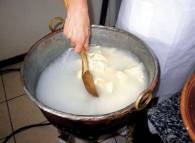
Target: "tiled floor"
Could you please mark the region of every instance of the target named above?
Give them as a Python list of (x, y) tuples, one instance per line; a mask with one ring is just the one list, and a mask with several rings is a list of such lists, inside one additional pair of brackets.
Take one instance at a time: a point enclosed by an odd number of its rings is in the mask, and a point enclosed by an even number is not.
[[(13, 72), (1, 73), (0, 76), (0, 143), (4, 143), (3, 142), (8, 135), (19, 128), (32, 124), (42, 123), (43, 122), (47, 122), (46, 118), (42, 115), (41, 111), (38, 108), (24, 93), (20, 79), (20, 72), (16, 71), (11, 71)], [(32, 129), (25, 130), (19, 133), (14, 135), (9, 141), (8, 139), (8, 143), (56, 143), (58, 142), (57, 129), (53, 126), (51, 125), (47, 125), (49, 126), (30, 128)], [(114, 136), (116, 137), (109, 138), (100, 142), (104, 143), (124, 143), (125, 141), (125, 137), (121, 136)], [(8, 67), (1, 69), (2, 70), (7, 69), (20, 68), (22, 64), (20, 63), (18, 64), (12, 65)], [(76, 137), (75, 142), (78, 143), (82, 143), (84, 142), (77, 138)]]

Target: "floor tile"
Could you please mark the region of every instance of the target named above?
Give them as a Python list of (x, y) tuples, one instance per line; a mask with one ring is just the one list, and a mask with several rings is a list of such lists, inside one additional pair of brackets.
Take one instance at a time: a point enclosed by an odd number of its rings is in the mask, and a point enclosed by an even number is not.
[(18, 63), (4, 67), (4, 68), (1, 69), (3, 70), (8, 69), (12, 69), (21, 68), (24, 62), (20, 62)]
[(98, 142), (101, 142), (114, 136), (111, 134), (106, 134), (104, 135), (103, 135), (98, 138)]
[(87, 142), (79, 138), (73, 138), (73, 143), (85, 143)]
[[(14, 138), (12, 137), (5, 143), (15, 143)], [(4, 143), (2, 142), (6, 139), (2, 139), (1, 141), (0, 139), (0, 143)]]
[(45, 121), (46, 121), (46, 119), (43, 115), (42, 113), (36, 105), (31, 101), (27, 95), (23, 95), (23, 96), (18, 97), (12, 100), (8, 101), (9, 108), (11, 116), (11, 118), (14, 131), (15, 130), (21, 127), (32, 124), (39, 123)]
[(6, 73), (2, 75), (3, 77), (3, 81), (4, 83), (6, 96), (8, 100), (10, 99), (18, 96), (24, 94), (24, 92), (21, 81), (20, 72), (8, 72), (10, 73)]
[[(104, 136), (103, 136), (99, 139), (98, 140), (99, 143), (117, 143), (115, 139), (114, 138), (114, 137), (109, 136), (111, 135), (106, 135)], [(86, 143), (86, 141), (82, 139), (73, 137), (73, 143)], [(121, 143), (125, 143), (123, 142), (118, 142)]]
[(5, 95), (3, 85), (2, 78), (0, 74), (0, 103), (6, 100), (5, 97)]
[(32, 128), (21, 132), (15, 135), (16, 141), (18, 143), (57, 143), (58, 139), (58, 134), (57, 130), (54, 126), (50, 125), (49, 126), (45, 126)]
[(115, 136), (115, 140), (116, 139), (118, 143), (125, 143), (126, 139), (125, 137), (119, 136)]
[(101, 142), (102, 143), (117, 143), (115, 139), (114, 138), (110, 138), (108, 139)]
[(11, 133), (12, 133), (12, 130), (10, 120), (8, 111), (6, 102), (2, 103), (0, 105), (0, 139), (1, 139), (7, 136)]

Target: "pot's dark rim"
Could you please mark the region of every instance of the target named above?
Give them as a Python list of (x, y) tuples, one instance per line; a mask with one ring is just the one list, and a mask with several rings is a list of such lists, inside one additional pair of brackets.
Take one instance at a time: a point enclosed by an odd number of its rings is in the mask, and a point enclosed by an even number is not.
[[(24, 66), (27, 61), (27, 60), (34, 48), (35, 48), (43, 41), (47, 38), (52, 36), (63, 31), (64, 30), (57, 30), (57, 31), (49, 33), (38, 41), (32, 46), (27, 54), (24, 59), (24, 62), (21, 69), (21, 78), (23, 86), (23, 88), (28, 97), (37, 105), (43, 110), (50, 113), (60, 117), (65, 118), (72, 120), (93, 121), (100, 121), (106, 119), (111, 119), (109, 120), (120, 118), (132, 112), (136, 111), (134, 107), (135, 102), (124, 108), (120, 110), (113, 112), (105, 114), (99, 115), (77, 115), (69, 113), (61, 112), (63, 111), (56, 110), (47, 106), (33, 97), (25, 85), (24, 74)], [(149, 46), (142, 40), (136, 36), (130, 33), (120, 29), (112, 27), (106, 26), (96, 25), (92, 25), (91, 28), (105, 29), (121, 33), (125, 34), (136, 39), (141, 43), (145, 45), (149, 50), (153, 58), (155, 65), (155, 69), (154, 76), (153, 80), (148, 89), (149, 89), (153, 92), (157, 84), (159, 75), (159, 65), (157, 57), (155, 55)]]

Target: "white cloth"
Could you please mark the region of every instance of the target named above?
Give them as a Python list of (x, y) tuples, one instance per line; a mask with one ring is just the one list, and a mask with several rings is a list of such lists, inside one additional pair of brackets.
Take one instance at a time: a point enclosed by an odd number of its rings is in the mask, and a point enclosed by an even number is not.
[(158, 96), (160, 101), (162, 101), (170, 97), (182, 89), (189, 75), (193, 73), (195, 69), (195, 5), (195, 0), (123, 0), (120, 9), (116, 25), (119, 28), (134, 34), (136, 35), (148, 44), (157, 56), (159, 60), (161, 71), (160, 79), (159, 83), (159, 87), (157, 91), (156, 96)]

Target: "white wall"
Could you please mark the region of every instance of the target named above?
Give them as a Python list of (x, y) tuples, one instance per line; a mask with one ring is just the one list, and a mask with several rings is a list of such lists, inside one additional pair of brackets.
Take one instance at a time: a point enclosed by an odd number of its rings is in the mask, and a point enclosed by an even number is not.
[(0, 18), (1, 16), (0, 23), (0, 60), (6, 59), (18, 55), (22, 54), (28, 51), (31, 46), (42, 37), (51, 31), (48, 28), (48, 24), (50, 20), (54, 17), (58, 16), (65, 17), (65, 11), (63, 7), (63, 1), (61, 0), (7, 0), (1, 0), (0, 3)]
[[(49, 21), (53, 18), (57, 16), (61, 17), (65, 20), (66, 14), (64, 7), (63, 0), (5, 0), (1, 0), (0, 3), (0, 61), (22, 54), (27, 52), (34, 43), (47, 34), (50, 33), (48, 26)], [(91, 24), (99, 24), (100, 14), (101, 10), (102, 0), (88, 0), (89, 6), (89, 11), (91, 19)], [(112, 27), (115, 23), (116, 17), (116, 4), (115, 4), (117, 0), (110, 0), (109, 8), (106, 23), (106, 25), (111, 25)]]

